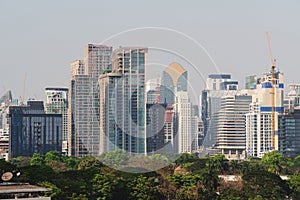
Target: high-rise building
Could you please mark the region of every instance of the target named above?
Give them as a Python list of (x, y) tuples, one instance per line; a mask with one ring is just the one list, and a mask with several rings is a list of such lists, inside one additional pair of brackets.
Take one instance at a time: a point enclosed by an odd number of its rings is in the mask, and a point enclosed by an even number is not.
[(289, 91), (285, 99), (284, 100), (284, 109), (287, 113), (288, 112), (294, 108), (300, 106), (300, 84), (289, 84)]
[(145, 102), (150, 103), (155, 103), (157, 98), (157, 90), (151, 90), (147, 91), (147, 101)]
[(202, 147), (204, 139), (204, 128), (202, 120), (201, 120), (199, 117), (197, 122), (198, 124), (197, 129), (198, 127), (198, 149), (202, 149)]
[(63, 154), (67, 154), (68, 150), (67, 139), (68, 141), (68, 88), (51, 87), (47, 87), (45, 90), (46, 94), (46, 98), (45, 111), (46, 114), (62, 114), (62, 150)]
[[(250, 105), (249, 113), (246, 114), (246, 152), (248, 156), (262, 157), (266, 153), (275, 150), (279, 150), (278, 133), (278, 115), (284, 111), (283, 102), (283, 94), (284, 90), (283, 75), (281, 72), (276, 70), (274, 78), (275, 86), (272, 85), (272, 72), (265, 73), (263, 77), (257, 79), (256, 88), (252, 98), (252, 102)], [(274, 122), (272, 119), (272, 109), (274, 103)], [(272, 87), (274, 87), (274, 100), (272, 95), (273, 91)], [(273, 124), (275, 128), (273, 136), (273, 134)]]
[(175, 114), (174, 107), (172, 106), (167, 106), (165, 111), (164, 128), (164, 142), (166, 146), (166, 152), (175, 153), (177, 153), (177, 149), (175, 145), (174, 138), (176, 137), (177, 133), (177, 129), (175, 126), (174, 122)]
[(9, 108), (12, 104), (12, 95), (11, 91), (7, 91), (0, 99), (0, 159), (5, 158), (3, 159), (8, 160), (9, 148), (9, 122), (8, 118)]
[(164, 70), (162, 74), (162, 78), (160, 88), (160, 102), (165, 102), (169, 105), (173, 105), (175, 102), (175, 93), (181, 91), (187, 91), (188, 86), (187, 79), (188, 74), (187, 73), (186, 69), (184, 69), (179, 63), (173, 62), (175, 63), (172, 63)]
[(245, 89), (248, 90), (255, 89), (256, 83), (256, 75), (250, 75), (252, 76), (247, 76), (245, 80)]
[(80, 157), (88, 155), (97, 156), (99, 155), (100, 147), (99, 148), (100, 142), (99, 113), (99, 92), (98, 77), (104, 73), (111, 71), (112, 67), (112, 47), (102, 45), (88, 44), (84, 50), (84, 61), (78, 60), (71, 63), (72, 73), (72, 78), (69, 84), (69, 122), (68, 145), (69, 155)]
[(147, 153), (156, 153), (160, 152), (161, 153), (165, 153), (165, 149), (164, 151), (163, 148), (165, 145), (164, 123), (165, 116), (165, 112), (167, 104), (165, 103), (159, 103), (153, 102), (155, 103), (147, 103), (146, 106), (146, 131)]
[(41, 101), (28, 101), (26, 106), (10, 106), (9, 109), (10, 131), (10, 146), (9, 157), (14, 158), (20, 156), (31, 156), (35, 153), (39, 153), (43, 155), (50, 151), (55, 150), (61, 152), (62, 150), (62, 114), (45, 114), (43, 102)]
[(146, 154), (146, 115), (145, 72), (147, 62), (148, 48), (121, 48), (113, 51), (113, 69), (100, 76), (99, 80), (100, 94), (99, 114), (100, 120), (100, 154), (106, 152), (119, 149), (123, 150), (132, 155), (137, 154)]
[(201, 98), (201, 119), (203, 123), (204, 133), (203, 149), (205, 154), (209, 153), (210, 149), (214, 148), (217, 140), (218, 124), (218, 113), (221, 108), (221, 98), (224, 96), (237, 94), (238, 90), (238, 81), (232, 80), (230, 74), (210, 74), (206, 82), (206, 89), (202, 91)]
[(192, 153), (194, 149), (193, 148), (192, 142), (197, 138), (197, 132), (193, 128), (192, 109), (192, 105), (189, 98), (188, 92), (184, 91), (178, 91), (180, 92), (176, 92), (175, 97), (175, 114), (177, 130), (177, 134), (175, 137), (175, 139), (177, 147), (177, 153)]
[(84, 49), (84, 70), (86, 75), (88, 75), (93, 80), (94, 77), (97, 81), (100, 75), (106, 70), (111, 71), (112, 67), (112, 47), (110, 46), (92, 44), (88, 44)]
[(238, 81), (232, 80), (230, 74), (210, 74), (206, 82), (206, 90), (237, 90), (238, 88)]
[(91, 140), (88, 136), (84, 137), (83, 135), (88, 134), (87, 131), (89, 128), (89, 123), (88, 114), (90, 102), (88, 97), (89, 95), (89, 76), (84, 73), (84, 62), (81, 60), (77, 60), (71, 63), (72, 74), (72, 78), (69, 84), (69, 93), (68, 124), (68, 156), (82, 156), (92, 154), (88, 150), (84, 142), (86, 143), (81, 137)]
[(245, 118), (245, 114), (249, 112), (249, 105), (252, 101), (252, 97), (244, 94), (239, 94), (235, 95), (225, 96), (221, 98), (221, 108), (218, 114), (218, 120), (217, 141), (216, 148), (220, 150), (220, 153), (224, 154), (228, 160), (238, 160), (245, 159), (246, 155), (246, 139)]
[(290, 157), (292, 158), (297, 156), (300, 155), (300, 108), (298, 107), (297, 107), (291, 111), (290, 112), (285, 114), (279, 115), (279, 129), (278, 127), (279, 134), (278, 132), (279, 138), (279, 148), (278, 150), (285, 156)]

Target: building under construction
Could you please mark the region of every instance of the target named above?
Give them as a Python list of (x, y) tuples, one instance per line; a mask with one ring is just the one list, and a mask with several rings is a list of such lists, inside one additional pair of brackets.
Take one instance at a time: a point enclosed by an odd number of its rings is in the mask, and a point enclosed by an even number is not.
[(248, 156), (262, 157), (266, 153), (274, 150), (278, 150), (278, 115), (284, 111), (283, 100), (284, 91), (283, 74), (279, 70), (275, 70), (274, 73), (271, 71), (263, 75), (263, 77), (257, 79), (255, 87), (255, 92), (252, 97), (252, 102), (250, 105), (250, 111), (246, 115), (246, 152)]

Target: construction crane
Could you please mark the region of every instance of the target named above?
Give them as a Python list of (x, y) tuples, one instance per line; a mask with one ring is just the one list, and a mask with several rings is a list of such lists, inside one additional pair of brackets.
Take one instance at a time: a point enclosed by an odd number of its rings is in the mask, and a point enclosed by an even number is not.
[(272, 65), (271, 69), (272, 79), (272, 90), (271, 94), (272, 102), (272, 150), (275, 150), (275, 77), (276, 61), (273, 57), (272, 52), (270, 40), (268, 32), (266, 32), (267, 41), (268, 41), (269, 54), (271, 61)]

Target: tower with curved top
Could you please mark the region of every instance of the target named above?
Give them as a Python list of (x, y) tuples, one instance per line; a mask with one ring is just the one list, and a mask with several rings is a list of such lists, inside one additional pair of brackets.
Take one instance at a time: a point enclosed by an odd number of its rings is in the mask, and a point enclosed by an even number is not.
[(160, 92), (160, 102), (165, 102), (169, 105), (173, 105), (175, 102), (175, 93), (181, 91), (187, 91), (187, 79), (188, 73), (187, 75), (187, 70), (182, 67), (179, 63), (173, 62), (163, 71), (162, 76)]

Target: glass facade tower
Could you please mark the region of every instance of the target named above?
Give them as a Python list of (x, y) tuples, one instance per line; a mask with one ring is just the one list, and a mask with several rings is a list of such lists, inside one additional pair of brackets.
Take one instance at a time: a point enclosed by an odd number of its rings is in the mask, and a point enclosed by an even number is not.
[(120, 48), (113, 51), (113, 69), (105, 72), (99, 77), (99, 92), (100, 102), (99, 106), (100, 118), (100, 154), (106, 152), (120, 149), (126, 151), (129, 155), (140, 154), (145, 154), (146, 150), (145, 109), (146, 111), (145, 96), (145, 70), (147, 59), (148, 49), (144, 48)]

